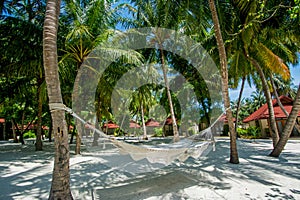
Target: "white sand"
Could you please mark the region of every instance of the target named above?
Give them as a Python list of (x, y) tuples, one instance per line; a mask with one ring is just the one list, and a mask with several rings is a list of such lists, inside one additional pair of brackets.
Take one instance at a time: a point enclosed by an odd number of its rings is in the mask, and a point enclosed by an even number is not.
[[(107, 146), (106, 150), (101, 150), (84, 146), (82, 155), (76, 156), (71, 150), (71, 189), (75, 199), (126, 199), (130, 200), (139, 199), (212, 199), (300, 199), (300, 140), (290, 140), (280, 158), (267, 157), (272, 147), (270, 140), (259, 140), (255, 142), (248, 140), (238, 140), (240, 161), (239, 165), (228, 164), (229, 150), (229, 139), (219, 139), (216, 146), (216, 151), (212, 151), (205, 157), (198, 160), (190, 159), (183, 163), (176, 163), (165, 167), (148, 165), (146, 161), (137, 163), (130, 160), (128, 156), (121, 156)], [(53, 161), (52, 144), (44, 143), (44, 152), (35, 152), (32, 144), (24, 145), (0, 142), (0, 199), (47, 199), (50, 190)], [(158, 170), (151, 170), (150, 167), (156, 167)]]

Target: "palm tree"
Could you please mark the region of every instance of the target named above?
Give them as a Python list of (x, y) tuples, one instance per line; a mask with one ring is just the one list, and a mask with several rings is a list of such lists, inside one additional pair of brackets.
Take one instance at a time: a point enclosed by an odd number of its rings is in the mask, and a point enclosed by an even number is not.
[(235, 0), (232, 4), (235, 17), (234, 18), (232, 26), (243, 27), (236, 32), (230, 35), (233, 37), (229, 41), (240, 41), (238, 48), (242, 50), (243, 55), (246, 59), (256, 70), (260, 79), (267, 102), (270, 115), (269, 114), (270, 131), (272, 135), (273, 145), (275, 146), (278, 140), (278, 131), (276, 125), (274, 112), (272, 104), (272, 100), (267, 78), (269, 73), (273, 73), (280, 74), (283, 78), (288, 79), (289, 77), (289, 69), (278, 55), (290, 61), (294, 60), (295, 54), (294, 47), (288, 38), (293, 38), (294, 33), (285, 34), (286, 37), (282, 37), (282, 33), (280, 38), (276, 35), (282, 31), (278, 26), (277, 21), (282, 21), (278, 24), (285, 24), (281, 19), (284, 13), (281, 6), (278, 6), (276, 2), (270, 1), (266, 4), (261, 4), (257, 1), (245, 1)]
[[(182, 2), (175, 0), (164, 0), (146, 1), (134, 0), (132, 1), (137, 8), (131, 6), (127, 6), (134, 11), (135, 16), (138, 20), (134, 26), (139, 27), (151, 27), (170, 28), (175, 30), (179, 29), (183, 12)], [(155, 32), (155, 41), (158, 45), (158, 51), (153, 53), (156, 60), (159, 60), (162, 70), (169, 104), (173, 127), (174, 141), (179, 141), (179, 134), (176, 122), (172, 99), (169, 87), (169, 83), (167, 75), (167, 60), (165, 56), (166, 52), (163, 51), (161, 37), (162, 37), (161, 32)]]
[[(49, 100), (49, 106), (51, 111), (53, 103), (63, 104), (62, 98), (58, 70), (57, 47), (57, 38), (58, 22), (60, 10), (60, 0), (48, 0), (46, 8), (46, 12), (45, 16), (43, 36), (43, 55), (45, 74), (46, 81), (47, 85), (47, 89)], [(51, 189), (49, 199), (64, 199), (66, 200), (73, 199), (70, 188), (69, 161), (70, 157), (69, 153), (68, 136), (65, 118), (65, 112), (62, 110), (52, 110), (51, 114), (52, 118), (55, 141), (55, 150), (54, 165), (52, 179)]]
[(149, 115), (149, 111), (151, 107), (155, 105), (157, 103), (155, 97), (154, 93), (157, 88), (153, 85), (148, 84), (142, 86), (136, 91), (132, 94), (131, 100), (129, 108), (130, 109), (132, 114), (134, 115), (138, 115), (139, 110), (141, 113), (141, 117), (143, 129), (143, 139), (147, 139), (148, 138), (147, 135), (145, 123), (145, 116), (148, 115)]
[[(41, 129), (42, 131), (42, 105), (45, 100), (43, 91), (45, 90), (44, 83), (44, 74), (42, 64), (42, 16), (43, 11), (44, 13), (45, 6), (43, 2), (29, 1), (18, 1), (18, 3), (11, 2), (11, 3), (6, 2), (6, 12), (2, 13), (3, 21), (1, 21), (2, 30), (6, 30), (1, 34), (4, 44), (8, 44), (7, 48), (3, 48), (2, 56), (5, 54), (13, 59), (10, 60), (6, 70), (10, 75), (8, 76), (16, 75), (20, 77), (26, 76), (32, 78), (31, 82), (35, 82), (37, 100), (38, 104), (37, 109), (37, 126), (36, 149), (37, 151), (42, 150)], [(24, 48), (19, 48), (20, 44)]]
[(232, 112), (230, 106), (230, 102), (228, 90), (228, 77), (227, 60), (225, 48), (224, 43), (222, 37), (219, 21), (218, 16), (216, 9), (214, 0), (209, 0), (209, 4), (212, 16), (217, 44), (219, 52), (222, 78), (222, 92), (224, 100), (224, 104), (228, 121), (230, 134), (230, 163), (237, 164), (239, 163), (237, 147), (236, 142), (236, 133), (234, 129), (233, 119)]
[[(106, 30), (111, 26), (113, 26), (113, 12), (109, 9), (111, 9), (111, 0), (98, 0), (96, 1), (88, 1), (83, 3), (80, 1), (72, 1), (68, 2), (66, 6), (67, 16), (64, 17), (63, 21), (67, 21), (68, 24), (71, 18), (71, 26), (67, 26), (67, 28), (71, 27), (65, 38), (65, 48), (61, 51), (63, 51), (63, 55), (60, 61), (61, 71), (64, 71), (64, 74), (67, 74), (67, 82), (69, 82), (71, 77), (75, 74), (77, 74), (75, 80), (72, 80), (72, 85), (74, 81), (72, 97), (74, 101), (78, 100), (79, 81), (81, 77), (80, 70), (79, 70), (82, 64), (85, 60), (91, 51), (101, 42), (107, 40), (108, 36), (111, 31)], [(82, 124), (76, 119), (76, 125), (77, 129), (76, 136), (76, 143), (75, 154), (80, 154), (81, 139), (83, 128)], [(72, 103), (78, 105), (77, 101)], [(74, 111), (81, 110), (79, 109)]]
[(292, 110), (288, 118), (283, 131), (282, 135), (277, 144), (269, 156), (278, 157), (283, 150), (286, 144), (294, 126), (300, 110), (300, 85), (299, 85), (297, 94), (295, 99), (294, 102)]

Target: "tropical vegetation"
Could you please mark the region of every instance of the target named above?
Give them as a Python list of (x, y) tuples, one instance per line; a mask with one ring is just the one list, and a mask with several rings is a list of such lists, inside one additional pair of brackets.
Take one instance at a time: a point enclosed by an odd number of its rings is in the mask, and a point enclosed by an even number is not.
[[(120, 34), (127, 29), (151, 27), (171, 29), (186, 35), (203, 46), (213, 59), (220, 71), (224, 104), (223, 109), (227, 116), (230, 135), (230, 163), (239, 163), (236, 136), (257, 138), (260, 131), (253, 127), (243, 130), (239, 128), (244, 118), (256, 110), (266, 102), (268, 106), (270, 130), (274, 149), (270, 155), (278, 157), (283, 150), (294, 126), (300, 109), (300, 86), (293, 85), (290, 67), (299, 63), (300, 37), (299, 31), (300, 15), (300, 0), (288, 1), (274, 0), (270, 1), (216, 0), (203, 1), (155, 0), (141, 0), (121, 1), (103, 0), (87, 1), (73, 0), (69, 1), (51, 0), (5, 0), (0, 3), (1, 14), (0, 19), (1, 56), (0, 69), (0, 117), (4, 117), (12, 132), (0, 137), (24, 143), (24, 138), (36, 138), (36, 150), (43, 150), (43, 135), (47, 126), (49, 139), (54, 138), (55, 144), (55, 158), (52, 185), (49, 199), (71, 199), (69, 163), (70, 153), (69, 142), (69, 132), (76, 136), (76, 154), (80, 154), (81, 138), (84, 133), (84, 126), (61, 110), (53, 110), (53, 104), (64, 104), (69, 107), (80, 104), (78, 100), (81, 94), (80, 82), (81, 78), (80, 70), (83, 64), (94, 49), (111, 41), (114, 34)], [(126, 114), (140, 123), (143, 128), (143, 138), (148, 138), (144, 122), (151, 117), (151, 110), (163, 108), (165, 120), (169, 115), (172, 120), (174, 142), (178, 141), (181, 116), (181, 108), (177, 98), (178, 94), (170, 89), (170, 86), (181, 78), (171, 73), (176, 70), (189, 82), (196, 95), (195, 106), (199, 108), (195, 115), (200, 117), (199, 123), (206, 123), (209, 127), (211, 120), (213, 103), (203, 77), (196, 72), (188, 61), (164, 49), (160, 40), (161, 33), (156, 34), (157, 47), (152, 49), (140, 49), (133, 51), (107, 48), (101, 49), (108, 54), (117, 55), (118, 59), (109, 66), (99, 80), (95, 93), (95, 100), (87, 105), (94, 109), (96, 127), (100, 127), (109, 120), (116, 121), (111, 103), (112, 94), (119, 79), (126, 73), (143, 65), (148, 65), (152, 79), (163, 76), (164, 87), (153, 84), (148, 84), (136, 89), (128, 99), (129, 110)], [(282, 134), (278, 134), (272, 100), (281, 95), (287, 95), (295, 101), (291, 113), (287, 113), (287, 120)], [(248, 98), (243, 98), (244, 87), (246, 83), (257, 90)], [(230, 97), (229, 89), (240, 88), (239, 97), (235, 100)], [(161, 129), (156, 128), (155, 135), (164, 135)], [(119, 94), (129, 92), (125, 90), (118, 90)], [(159, 68), (159, 73), (154, 73), (153, 68)], [(89, 118), (89, 113), (81, 113)]]

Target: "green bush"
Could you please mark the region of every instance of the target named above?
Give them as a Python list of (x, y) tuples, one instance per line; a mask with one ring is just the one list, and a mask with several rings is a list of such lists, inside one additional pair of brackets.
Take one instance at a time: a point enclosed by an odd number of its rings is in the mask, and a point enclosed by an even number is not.
[(248, 136), (252, 139), (256, 139), (261, 137), (261, 132), (260, 128), (254, 126), (250, 126), (247, 130), (248, 132)]
[(155, 135), (154, 133), (153, 137), (162, 137), (163, 135), (163, 129), (161, 128), (154, 128)]
[(237, 128), (237, 133), (238, 137), (246, 137), (248, 133), (247, 129), (239, 128)]
[(36, 138), (36, 135), (34, 131), (30, 130), (26, 132), (25, 132), (23, 136), (24, 139), (32, 138)]
[(238, 128), (237, 131), (238, 136), (242, 138), (252, 139), (256, 139), (261, 137), (261, 132), (260, 128), (253, 126), (251, 126), (246, 129)]

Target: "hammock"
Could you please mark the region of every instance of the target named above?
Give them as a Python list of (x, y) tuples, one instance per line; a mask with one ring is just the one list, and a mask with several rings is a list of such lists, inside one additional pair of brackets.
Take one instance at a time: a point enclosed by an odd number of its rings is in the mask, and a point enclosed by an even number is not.
[(91, 129), (96, 132), (101, 136), (105, 138), (110, 140), (114, 146), (118, 148), (121, 154), (128, 154), (133, 160), (138, 161), (143, 159), (147, 159), (151, 163), (158, 163), (162, 164), (167, 165), (171, 164), (174, 160), (178, 159), (180, 162), (184, 162), (186, 160), (190, 157), (196, 159), (208, 152), (212, 149), (215, 150), (215, 143), (211, 128), (218, 120), (220, 117), (209, 127), (198, 134), (182, 139), (178, 142), (170, 144), (150, 145), (140, 145), (130, 144), (124, 141), (120, 141), (110, 137), (100, 130), (88, 123), (70, 109), (63, 104), (59, 103), (53, 103), (49, 104), (51, 112), (58, 110), (63, 110), (70, 114), (77, 119), (83, 123), (87, 128)]

